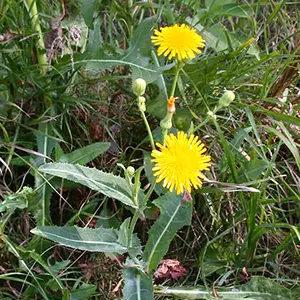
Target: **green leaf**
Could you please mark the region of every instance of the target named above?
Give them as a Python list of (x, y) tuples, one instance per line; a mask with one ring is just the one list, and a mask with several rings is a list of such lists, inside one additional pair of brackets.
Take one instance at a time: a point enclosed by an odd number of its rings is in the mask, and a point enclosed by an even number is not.
[(22, 209), (27, 208), (29, 203), (31, 202), (30, 199), (36, 197), (36, 193), (33, 192), (32, 188), (25, 186), (20, 192), (4, 196), (4, 201), (0, 203), (0, 212), (2, 212), (6, 211), (10, 213), (12, 213), (17, 209)]
[(191, 221), (192, 211), (192, 201), (189, 202), (182, 199), (182, 195), (177, 195), (175, 192), (171, 193), (170, 192), (152, 202), (160, 208), (160, 215), (158, 219), (151, 228), (149, 232), (149, 236), (148, 241), (145, 247), (144, 259), (148, 264), (148, 271), (151, 271), (155, 269), (167, 251), (172, 240), (178, 230), (185, 225), (189, 225)]
[[(63, 178), (79, 183), (86, 186), (107, 196), (118, 200), (124, 204), (132, 207), (137, 208), (135, 204), (131, 200), (132, 192), (126, 180), (120, 177), (116, 176), (112, 174), (103, 172), (94, 168), (90, 168), (78, 165), (69, 164), (61, 163), (50, 163), (42, 166), (38, 169), (42, 172)], [(145, 197), (142, 191), (140, 191), (139, 196), (141, 198)], [(142, 198), (138, 203), (143, 203)]]
[(131, 235), (130, 226), (130, 222), (131, 218), (127, 218), (121, 225), (120, 227), (119, 236), (118, 242), (122, 245), (128, 249), (128, 252), (132, 258), (142, 254), (141, 246), (140, 241), (136, 234)]
[(278, 130), (269, 126), (261, 126), (264, 128), (268, 131), (279, 137), (288, 148), (293, 156), (294, 156), (294, 158), (299, 170), (300, 170), (300, 155), (299, 150), (293, 138), (285, 127), (284, 125), (279, 122), (276, 122), (276, 124), (280, 127), (281, 131)]
[(94, 29), (89, 29), (88, 33), (88, 37), (87, 50), (93, 52), (99, 51), (100, 48), (102, 48), (102, 44), (101, 27), (101, 21), (100, 17), (99, 17), (94, 20), (94, 24), (93, 25)]
[[(106, 200), (100, 213), (97, 222), (96, 227), (113, 228), (117, 229), (118, 228), (120, 227), (121, 222), (117, 219), (116, 214), (109, 210), (107, 201)], [(93, 210), (94, 212), (95, 210), (98, 206)]]
[(90, 298), (98, 292), (96, 292), (97, 286), (95, 285), (84, 283), (80, 286), (80, 287), (75, 290), (73, 290), (68, 294), (69, 296), (70, 297), (66, 299), (75, 300), (90, 299)]
[[(249, 283), (239, 286), (232, 288), (220, 288), (216, 291), (219, 298), (225, 300), (251, 299), (254, 300), (297, 300), (298, 296), (287, 288), (282, 286), (278, 284), (274, 281), (270, 279), (263, 277), (257, 276), (253, 276)], [(181, 288), (163, 287), (159, 287), (155, 289), (155, 294), (158, 294), (168, 296), (173, 296), (177, 298), (186, 299), (212, 299), (212, 295), (213, 291), (209, 291), (206, 287), (188, 288), (189, 287)]]
[(239, 180), (242, 182), (254, 181), (262, 177), (263, 173), (267, 168), (269, 163), (265, 161), (260, 159), (252, 159), (249, 161), (245, 161), (239, 173), (238, 172)]
[(98, 0), (79, 0), (81, 4), (81, 10), (83, 14), (86, 25), (91, 29), (94, 29), (93, 22), (93, 16), (95, 9), (95, 5), (97, 1)]
[[(35, 187), (38, 192), (38, 196), (36, 200), (36, 204), (34, 213), (36, 220), (37, 225), (42, 225), (42, 226), (51, 224), (52, 222), (50, 214), (50, 201), (52, 190), (44, 181), (46, 180), (37, 172), (35, 172)], [(50, 157), (54, 148), (58, 141), (52, 138), (51, 137), (52, 131), (52, 126), (48, 122), (39, 124), (39, 131), (36, 135), (38, 151), (44, 155)], [(34, 163), (36, 168), (47, 161), (45, 160), (47, 159), (39, 157), (39, 158), (35, 159)]]
[(70, 265), (71, 261), (72, 260), (65, 260), (61, 261), (55, 261), (54, 265), (50, 265), (49, 268), (53, 273), (57, 274), (64, 269), (69, 265)]
[(135, 30), (134, 30), (129, 47), (126, 51), (119, 49), (115, 51), (122, 54), (107, 55), (100, 52), (96, 53), (93, 51), (86, 51), (86, 53), (74, 55), (74, 64), (67, 59), (66, 63), (56, 67), (61, 70), (69, 71), (72, 65), (76, 67), (85, 66), (85, 70), (98, 69), (106, 69), (120, 65), (126, 65), (130, 67), (132, 71), (132, 78), (143, 78), (148, 83), (155, 81), (163, 71), (169, 69), (173, 66), (172, 64), (161, 67), (149, 63), (149, 54), (151, 50), (151, 36), (154, 25), (155, 18), (154, 17), (143, 20)]
[(133, 267), (125, 266), (123, 273), (123, 277), (125, 282), (125, 285), (123, 291), (124, 300), (152, 300), (154, 299), (153, 292), (153, 287), (151, 278), (146, 275), (143, 271), (136, 267)]
[[(292, 124), (298, 126), (300, 126), (300, 118), (294, 117), (296, 116), (291, 116), (284, 113), (280, 113), (275, 111), (265, 109), (262, 107), (255, 105), (251, 104), (253, 105), (246, 106), (250, 109), (256, 113), (259, 113), (267, 115), (272, 117), (277, 120), (284, 122), (288, 124)], [(243, 103), (243, 107), (244, 106), (248, 104)]]
[(82, 165), (84, 165), (92, 160), (109, 149), (111, 143), (107, 142), (97, 142), (99, 143), (94, 143), (82, 148), (75, 150), (72, 152), (67, 154), (63, 154), (59, 159), (59, 162), (66, 163), (74, 163)]
[(76, 226), (68, 227), (46, 226), (39, 226), (31, 230), (32, 233), (50, 240), (65, 246), (86, 251), (101, 252), (117, 253), (122, 254), (128, 250), (123, 246), (118, 243), (119, 236), (118, 231), (114, 229), (98, 228), (95, 229), (91, 228), (81, 228)]
[[(249, 18), (253, 15), (253, 11), (250, 5), (238, 5), (235, 3), (226, 3), (228, 4), (223, 4), (216, 6), (208, 12), (208, 14), (212, 14), (215, 16), (232, 16), (242, 18)], [(219, 1), (214, 2), (218, 4)]]

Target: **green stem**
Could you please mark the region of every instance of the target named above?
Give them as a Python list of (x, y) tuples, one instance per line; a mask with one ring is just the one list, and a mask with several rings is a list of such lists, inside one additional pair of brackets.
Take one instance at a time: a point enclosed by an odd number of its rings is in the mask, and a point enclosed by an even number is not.
[(145, 197), (145, 202), (146, 204), (151, 195), (156, 185), (156, 182), (155, 182), (152, 184), (151, 185)]
[[(171, 91), (169, 99), (171, 97), (174, 97), (176, 87), (179, 75), (181, 68), (178, 64), (176, 64), (176, 68), (174, 80), (173, 82)], [(162, 127), (162, 139), (163, 145), (165, 145), (165, 141), (167, 133), (168, 133), (168, 129)], [(170, 118), (170, 122), (171, 122), (172, 116), (171, 114)], [(167, 114), (169, 113), (168, 111)]]
[(143, 120), (147, 130), (151, 145), (152, 149), (155, 150), (155, 145), (153, 137), (148, 121), (144, 112), (145, 111), (140, 110)]
[(206, 119), (196, 126), (191, 133), (192, 134), (202, 127), (204, 125), (210, 120), (210, 117), (206, 117)]
[(47, 71), (48, 67), (48, 65), (46, 53), (44, 53), (40, 50), (45, 49), (45, 46), (42, 34), (38, 12), (35, 0), (26, 0), (27, 6), (28, 11), (31, 18), (31, 24), (34, 31), (38, 33), (37, 48), (36, 46), (37, 53), (37, 57), (40, 68), (41, 75), (45, 75)]
[(179, 73), (181, 69), (177, 64), (176, 66), (176, 70), (174, 79), (171, 91), (170, 97), (174, 96), (177, 83), (179, 75)]
[(132, 218), (129, 230), (130, 244), (130, 246), (132, 246), (133, 236), (134, 229), (141, 213), (139, 207), (135, 212), (133, 218)]
[[(40, 75), (44, 75), (47, 73), (48, 69), (48, 63), (46, 54), (43, 50), (45, 49), (45, 46), (42, 33), (38, 11), (36, 3), (36, 0), (25, 0), (26, 6), (30, 16), (31, 20), (31, 24), (34, 31), (38, 33), (38, 37), (36, 45), (37, 58), (40, 70)], [(52, 98), (45, 94), (44, 99), (45, 105), (47, 109), (52, 106)]]

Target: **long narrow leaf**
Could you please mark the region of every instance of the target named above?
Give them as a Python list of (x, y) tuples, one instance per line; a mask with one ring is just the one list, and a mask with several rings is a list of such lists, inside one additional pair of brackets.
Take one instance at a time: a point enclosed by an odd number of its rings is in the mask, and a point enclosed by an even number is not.
[(98, 228), (95, 229), (91, 228), (82, 228), (74, 226), (70, 227), (42, 226), (40, 226), (31, 230), (32, 233), (63, 245), (73, 248), (87, 251), (104, 252), (124, 253), (128, 250), (117, 242), (119, 237), (118, 231), (114, 229)]
[[(100, 192), (107, 196), (118, 200), (124, 204), (136, 208), (136, 205), (131, 201), (132, 193), (130, 188), (125, 179), (119, 177), (112, 174), (103, 172), (94, 168), (90, 168), (78, 165), (69, 164), (61, 163), (51, 163), (41, 166), (39, 169), (41, 172), (53, 175), (73, 181), (79, 183), (88, 187), (92, 189)], [(143, 197), (143, 193), (141, 191), (138, 197)], [(142, 204), (142, 201), (138, 202)]]
[(177, 195), (173, 192), (174, 193), (168, 193), (152, 202), (160, 208), (160, 214), (159, 218), (151, 228), (149, 232), (149, 238), (145, 248), (144, 256), (144, 260), (148, 262), (148, 271), (151, 271), (156, 268), (158, 264), (168, 250), (170, 243), (178, 230), (185, 225), (189, 225), (191, 220), (192, 210), (192, 201), (189, 202), (182, 199), (182, 195)]
[(125, 283), (124, 290), (123, 288), (123, 293), (124, 299), (129, 300), (153, 300), (153, 287), (151, 278), (147, 276), (140, 270), (136, 267), (125, 267), (124, 270), (123, 276)]
[(89, 162), (95, 158), (109, 149), (110, 145), (110, 143), (106, 142), (97, 142), (99, 143), (94, 143), (82, 148), (73, 151), (67, 154), (63, 154), (59, 159), (60, 162), (65, 163), (73, 163), (83, 165)]

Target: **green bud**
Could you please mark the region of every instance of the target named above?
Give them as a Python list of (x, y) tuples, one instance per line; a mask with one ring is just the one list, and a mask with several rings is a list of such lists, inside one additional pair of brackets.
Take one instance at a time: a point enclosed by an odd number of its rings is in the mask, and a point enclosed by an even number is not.
[(215, 113), (211, 111), (209, 111), (208, 110), (207, 115), (213, 119), (213, 120), (217, 120), (215, 119), (217, 118)]
[(135, 168), (131, 166), (130, 165), (127, 169), (127, 172), (128, 176), (132, 178), (133, 177), (135, 172)]
[(139, 96), (137, 100), (138, 102), (138, 106), (139, 110), (145, 112), (146, 110), (146, 103), (145, 105), (146, 100), (145, 97), (141, 96)]
[(163, 120), (161, 120), (160, 125), (160, 126), (163, 130), (167, 130), (171, 128), (172, 126), (172, 118), (173, 114), (168, 112), (167, 113)]
[(130, 8), (132, 7), (133, 3), (133, 1), (131, 0), (127, 0), (127, 7)]
[(220, 99), (218, 105), (221, 109), (223, 107), (227, 107), (229, 106), (231, 102), (233, 102), (235, 98), (235, 94), (231, 91), (230, 92), (229, 90), (225, 92)]
[(140, 78), (139, 78), (135, 80), (134, 80), (132, 84), (132, 89), (134, 94), (139, 97), (140, 96), (144, 94), (145, 93), (146, 85), (146, 81), (144, 79)]

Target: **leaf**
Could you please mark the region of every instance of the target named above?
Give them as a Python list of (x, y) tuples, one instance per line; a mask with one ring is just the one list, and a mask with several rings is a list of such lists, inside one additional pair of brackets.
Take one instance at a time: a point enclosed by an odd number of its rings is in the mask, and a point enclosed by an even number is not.
[(278, 284), (274, 281), (270, 279), (264, 277), (258, 276), (253, 276), (250, 281), (250, 282), (241, 286), (237, 286), (233, 288), (219, 288), (215, 291), (211, 291), (204, 287), (191, 288), (187, 287), (183, 288), (178, 287), (174, 288), (170, 287), (159, 287), (155, 289), (155, 294), (170, 296), (183, 299), (212, 299), (212, 294), (216, 293), (220, 299), (227, 300), (236, 300), (240, 299), (257, 300), (297, 300), (298, 296), (287, 288), (282, 286)]
[(95, 9), (95, 5), (97, 1), (98, 0), (79, 0), (79, 1), (81, 4), (81, 8), (84, 18), (86, 24), (89, 28), (93, 30), (94, 29), (93, 22), (93, 16)]
[(50, 265), (49, 268), (53, 273), (57, 274), (64, 269), (69, 265), (70, 265), (71, 261), (72, 260), (65, 260), (61, 261), (55, 261), (54, 265)]
[[(41, 226), (47, 225), (52, 223), (50, 212), (50, 201), (52, 190), (44, 181), (46, 180), (37, 172), (35, 172), (35, 187), (38, 194), (36, 201), (35, 209), (33, 212), (35, 216), (37, 225), (43, 225)], [(58, 141), (50, 137), (52, 133), (52, 129), (51, 125), (47, 122), (39, 124), (39, 131), (36, 135), (38, 151), (44, 155), (50, 157), (54, 148)], [(36, 168), (47, 161), (45, 158), (40, 157), (34, 160), (34, 164)]]
[(151, 228), (149, 232), (149, 237), (147, 243), (145, 247), (144, 255), (144, 259), (148, 264), (148, 270), (149, 272), (155, 269), (167, 251), (172, 240), (178, 230), (185, 225), (189, 225), (191, 221), (192, 211), (192, 201), (189, 202), (182, 200), (182, 195), (177, 195), (175, 192), (171, 193), (170, 192), (152, 202), (160, 208), (160, 215), (158, 219)]
[(73, 290), (70, 292), (69, 293), (69, 298), (66, 299), (75, 300), (90, 299), (90, 297), (94, 296), (97, 292), (96, 293), (97, 286), (95, 285), (84, 283), (81, 286), (75, 290)]
[(36, 193), (32, 190), (32, 188), (25, 186), (21, 191), (13, 194), (11, 194), (4, 196), (4, 201), (0, 203), (0, 212), (2, 212), (6, 211), (10, 213), (12, 213), (17, 209), (22, 209), (27, 208), (32, 198), (36, 197)]
[[(117, 229), (118, 228), (119, 228), (121, 223), (120, 222), (116, 217), (116, 214), (109, 210), (107, 206), (107, 202), (106, 200), (100, 213), (99, 216), (98, 220), (96, 224), (96, 227), (113, 228)], [(97, 204), (97, 206), (93, 211), (99, 206)]]
[(99, 51), (100, 48), (102, 48), (102, 44), (101, 27), (101, 21), (100, 17), (99, 17), (94, 20), (93, 29), (89, 29), (88, 36), (87, 50), (93, 52)]
[[(215, 16), (232, 16), (242, 18), (248, 18), (252, 17), (253, 13), (254, 13), (250, 5), (244, 4), (246, 5), (238, 5), (235, 3), (226, 3), (228, 4), (223, 4), (216, 6), (208, 12), (208, 14), (212, 14)], [(218, 3), (217, 0), (216, 3)]]
[[(50, 163), (42, 166), (38, 169), (42, 172), (53, 175), (73, 181), (81, 184), (86, 186), (107, 196), (118, 200), (124, 204), (132, 207), (137, 208), (135, 204), (131, 200), (132, 192), (126, 180), (122, 178), (109, 173), (106, 173), (96, 169), (77, 165), (61, 163)], [(142, 191), (140, 191), (139, 196), (141, 198), (145, 197)], [(139, 201), (139, 203), (143, 203), (143, 201)]]
[(123, 291), (124, 300), (153, 300), (154, 298), (153, 291), (153, 287), (151, 278), (149, 277), (137, 267), (133, 267), (125, 266), (123, 273), (123, 277), (125, 282), (125, 285)]
[(94, 143), (82, 148), (75, 150), (72, 152), (67, 154), (63, 154), (59, 159), (59, 162), (66, 163), (74, 163), (78, 164), (83, 165), (91, 161), (98, 156), (108, 150), (110, 146), (110, 142), (97, 142), (99, 143)]
[(155, 81), (163, 71), (169, 69), (173, 66), (172, 64), (161, 67), (156, 67), (158, 66), (149, 63), (149, 54), (151, 50), (151, 36), (154, 25), (155, 17), (144, 19), (135, 30), (134, 30), (129, 47), (125, 52), (121, 49), (116, 49), (116, 51), (121, 54), (107, 55), (100, 51), (96, 53), (93, 51), (86, 51), (85, 53), (74, 55), (74, 65), (68, 59), (64, 65), (57, 66), (58, 69), (68, 72), (72, 65), (76, 67), (85, 66), (85, 70), (100, 69), (105, 69), (120, 65), (126, 65), (130, 67), (132, 71), (132, 78), (143, 78), (148, 83)]
[(136, 234), (133, 234), (131, 239), (130, 224), (130, 222), (131, 218), (127, 218), (121, 225), (120, 227), (119, 236), (118, 242), (122, 245), (128, 249), (128, 253), (129, 253), (131, 257), (135, 257), (139, 255), (142, 253), (140, 241)]
[(293, 156), (294, 156), (294, 158), (299, 170), (300, 170), (300, 154), (296, 144), (292, 137), (284, 125), (279, 122), (276, 122), (276, 124), (280, 127), (281, 131), (281, 132), (278, 130), (269, 126), (261, 126), (264, 128), (268, 131), (279, 137), (288, 148)]
[[(293, 124), (297, 126), (300, 126), (300, 118), (294, 117), (296, 116), (291, 116), (284, 113), (280, 113), (275, 111), (265, 109), (262, 107), (255, 105), (249, 105), (247, 107), (256, 113), (266, 114), (267, 115), (272, 117), (277, 120), (282, 121), (288, 124)], [(242, 104), (245, 105), (247, 104)]]
[(244, 162), (240, 172), (238, 173), (239, 179), (242, 182), (254, 181), (257, 180), (262, 177), (263, 173), (267, 168), (269, 166), (267, 162), (263, 160), (259, 159), (251, 159), (250, 161), (246, 161)]
[(196, 24), (194, 27), (199, 31), (205, 40), (207, 47), (214, 49), (217, 52), (224, 52), (224, 50), (239, 50), (237, 49), (243, 50), (246, 46), (250, 45), (247, 53), (254, 56), (258, 59), (260, 58), (260, 52), (259, 47), (255, 46), (254, 40), (246, 36), (239, 35), (235, 33), (229, 31), (225, 26), (220, 23), (216, 23), (212, 25), (212, 26), (208, 28), (204, 28), (201, 24), (201, 22), (197, 16), (193, 17), (195, 18), (187, 17), (186, 20), (190, 25)]
[(118, 231), (114, 229), (98, 228), (95, 229), (91, 228), (82, 228), (75, 226), (69, 227), (47, 226), (39, 226), (31, 230), (32, 233), (50, 240), (65, 246), (86, 251), (99, 252), (103, 252), (116, 253), (123, 254), (128, 250), (123, 246), (118, 243), (118, 237), (119, 239)]

